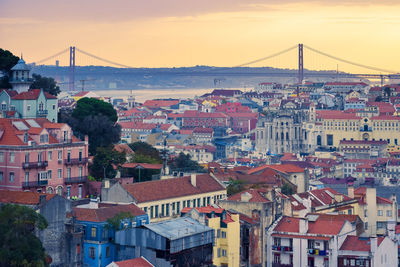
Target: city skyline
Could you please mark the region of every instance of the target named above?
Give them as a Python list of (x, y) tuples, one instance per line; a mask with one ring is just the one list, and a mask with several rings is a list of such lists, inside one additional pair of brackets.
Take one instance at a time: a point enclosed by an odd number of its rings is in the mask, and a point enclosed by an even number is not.
[[(201, 65), (224, 66), (234, 66), (275, 53), (298, 43), (303, 43), (333, 55), (363, 64), (400, 72), (400, 63), (395, 60), (396, 49), (400, 43), (400, 37), (394, 33), (400, 21), (397, 17), (400, 5), (394, 1), (337, 1), (326, 4), (325, 1), (256, 1), (234, 1), (226, 0), (215, 3), (208, 1), (149, 1), (145, 3), (140, 1), (93, 1), (61, 3), (45, 0), (35, 2), (34, 6), (28, 1), (12, 1), (7, 0), (0, 2), (0, 36), (3, 36), (2, 47), (19, 56), (22, 52), (28, 62), (40, 60), (72, 45), (113, 61), (135, 67), (175, 67)], [(343, 64), (337, 66), (335, 62), (327, 61), (320, 63), (305, 54), (305, 68), (318, 69), (338, 69), (359, 73), (362, 69)], [(265, 61), (250, 66), (297, 67), (296, 50), (281, 62)]]

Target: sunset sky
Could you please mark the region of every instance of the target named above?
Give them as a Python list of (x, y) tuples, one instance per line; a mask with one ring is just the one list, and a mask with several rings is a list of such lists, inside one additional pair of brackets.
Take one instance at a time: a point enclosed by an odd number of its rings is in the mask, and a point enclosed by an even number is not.
[[(71, 0), (65, 1), (43, 0), (0, 0), (0, 47), (9, 50), (18, 55), (22, 52), (26, 61), (31, 62), (39, 60), (56, 53), (72, 45), (91, 53), (127, 65), (137, 67), (174, 67), (200, 65), (233, 66), (269, 55), (300, 43), (348, 60), (389, 70), (400, 71), (400, 1), (383, 0), (379, 1), (355, 0), (350, 1), (332, 0), (328, 1), (264, 0), (115, 0)], [(305, 50), (305, 67), (317, 69), (337, 69), (362, 73), (362, 69), (318, 57), (312, 53)], [(297, 67), (296, 50), (282, 58), (259, 63), (252, 66)], [(77, 63), (99, 64), (99, 62), (78, 58)], [(61, 58), (61, 64), (66, 64), (67, 56)]]

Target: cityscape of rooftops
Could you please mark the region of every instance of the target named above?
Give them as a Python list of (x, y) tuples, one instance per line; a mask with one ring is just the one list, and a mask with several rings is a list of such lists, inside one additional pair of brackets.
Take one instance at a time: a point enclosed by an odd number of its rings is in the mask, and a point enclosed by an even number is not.
[(0, 182), (0, 266), (23, 267), (152, 267), (345, 267), (350, 266), (373, 267), (400, 266), (400, 208), (397, 203), (400, 192), (400, 62), (397, 57), (400, 39), (396, 34), (399, 23), (400, 2), (386, 0), (378, 1), (247, 0), (195, 1), (172, 0), (130, 1), (119, 0), (55, 1), (1, 0), (0, 5)]

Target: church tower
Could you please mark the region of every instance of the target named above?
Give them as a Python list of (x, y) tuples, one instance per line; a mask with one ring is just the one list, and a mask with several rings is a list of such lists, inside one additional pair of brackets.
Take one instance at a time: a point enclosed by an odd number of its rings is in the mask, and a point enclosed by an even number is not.
[(28, 91), (30, 86), (31, 85), (33, 81), (31, 77), (30, 76), (30, 67), (26, 64), (21, 55), (21, 59), (18, 62), (11, 70), (11, 76), (9, 81), (13, 88), (13, 89), (19, 93)]
[(135, 105), (135, 96), (134, 98), (133, 94), (131, 89), (131, 93), (129, 97), (128, 98), (128, 109), (130, 109), (134, 107)]

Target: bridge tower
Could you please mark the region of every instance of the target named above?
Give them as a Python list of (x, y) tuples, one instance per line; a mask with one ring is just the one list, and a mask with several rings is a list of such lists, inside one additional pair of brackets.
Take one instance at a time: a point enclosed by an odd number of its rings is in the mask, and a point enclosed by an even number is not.
[(298, 47), (298, 83), (301, 84), (304, 78), (303, 66), (303, 44), (299, 44)]
[(72, 91), (76, 88), (74, 87), (75, 79), (75, 48), (76, 47), (72, 46), (70, 48), (70, 58), (69, 75), (69, 90)]

